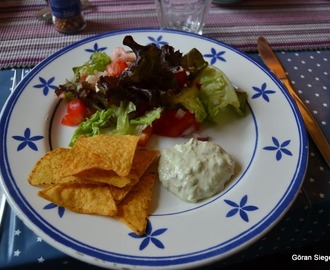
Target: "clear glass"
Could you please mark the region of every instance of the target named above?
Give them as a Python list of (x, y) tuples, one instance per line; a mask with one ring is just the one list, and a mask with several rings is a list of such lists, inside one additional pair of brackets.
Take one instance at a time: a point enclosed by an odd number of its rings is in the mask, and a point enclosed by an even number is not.
[(156, 0), (156, 7), (158, 15), (158, 19), (161, 27), (166, 28), (182, 30), (195, 33), (202, 34), (202, 30), (204, 25), (204, 19), (208, 13), (210, 4), (212, 0)]

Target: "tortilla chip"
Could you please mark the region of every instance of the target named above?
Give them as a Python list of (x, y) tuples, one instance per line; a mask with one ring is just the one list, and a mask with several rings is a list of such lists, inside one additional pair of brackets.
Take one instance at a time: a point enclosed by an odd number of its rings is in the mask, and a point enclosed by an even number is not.
[(111, 194), (112, 192), (113, 197), (117, 204), (122, 200), (124, 199), (124, 198), (129, 192), (132, 189), (133, 185), (134, 184), (130, 184), (124, 187), (120, 188), (114, 186), (110, 186)]
[(128, 176), (119, 176), (114, 172), (109, 170), (97, 169), (89, 169), (76, 174), (77, 177), (82, 179), (84, 181), (88, 181), (98, 183), (102, 183), (114, 186), (120, 188), (124, 187), (128, 185), (133, 181), (137, 181), (138, 178), (135, 173), (131, 172)]
[(129, 174), (132, 164), (135, 152), (136, 147), (140, 136), (128, 135), (99, 134), (95, 136), (82, 138), (79, 140), (84, 146), (87, 149), (92, 153), (102, 157), (102, 162), (106, 163), (105, 167), (101, 166), (102, 169), (112, 170), (120, 176), (126, 176)]
[(55, 185), (39, 191), (38, 195), (45, 199), (50, 201), (57, 205), (64, 207), (78, 213), (88, 214), (92, 214), (108, 216), (112, 216), (116, 215), (117, 211), (117, 207), (110, 190), (108, 185), (102, 185), (87, 183), (74, 183), (72, 184), (67, 184)]
[(155, 159), (159, 154), (159, 150), (158, 150), (137, 149), (139, 150), (136, 150), (135, 155), (133, 161), (131, 172), (132, 173), (134, 172), (137, 176), (137, 178), (131, 178), (131, 183), (124, 187), (123, 188), (111, 187), (111, 191), (117, 203), (124, 199), (124, 198), (134, 186), (136, 184), (137, 184), (141, 177), (149, 167), (150, 165)]
[(79, 179), (73, 176), (63, 178), (60, 174), (61, 169), (63, 160), (70, 150), (71, 149), (65, 148), (58, 148), (48, 152), (37, 161), (33, 168), (28, 177), (28, 181), (31, 185), (36, 186), (40, 186), (40, 187), (57, 184), (62, 183), (67, 183), (79, 181)]
[(139, 178), (142, 176), (149, 167), (150, 165), (155, 159), (159, 155), (160, 151), (158, 150), (151, 150), (143, 149), (139, 149), (135, 151), (135, 153), (132, 165), (132, 170), (134, 170)]
[(85, 170), (96, 168), (102, 168), (103, 162), (101, 157), (85, 148), (82, 142), (78, 139), (74, 146), (70, 149), (62, 162), (62, 166), (60, 172), (61, 176), (75, 175)]
[(142, 176), (140, 180), (132, 189), (122, 201), (117, 205), (118, 209), (118, 213), (115, 217), (124, 223), (138, 235), (144, 235), (147, 223), (148, 213), (148, 209), (152, 198), (153, 188), (155, 180), (155, 173), (151, 172)]
[(131, 135), (121, 135), (104, 134), (91, 137), (81, 136), (72, 148), (60, 148), (47, 153), (37, 163), (29, 176), (29, 184), (41, 186), (52, 185), (40, 191), (38, 195), (47, 200), (78, 213), (111, 216), (115, 217), (129, 226), (136, 234), (140, 235), (144, 233), (147, 225), (148, 209), (152, 196), (155, 174), (149, 168), (159, 154), (158, 150), (136, 149), (139, 137)]
[[(120, 188), (132, 183), (136, 183), (137, 181), (146, 170), (153, 161), (159, 154), (159, 150), (148, 150), (144, 149), (135, 151), (132, 163), (130, 173), (126, 176), (121, 176), (117, 175), (114, 171), (101, 169), (102, 164), (98, 163), (97, 166), (95, 161), (100, 162), (98, 157), (91, 154), (89, 157), (90, 160), (77, 163), (83, 155), (88, 155), (91, 153), (85, 148), (82, 140), (79, 140), (78, 145), (75, 146), (73, 152), (68, 154), (67, 160), (68, 159), (72, 158), (72, 162), (69, 166), (70, 170), (67, 170), (69, 168), (63, 169), (62, 172), (66, 169), (68, 173), (77, 176), (77, 178), (83, 181), (89, 181), (93, 182), (104, 183), (115, 186)], [(98, 166), (98, 167), (90, 169), (84, 169), (90, 165), (93, 167)], [(76, 168), (72, 168), (70, 167), (76, 166)], [(75, 156), (80, 155), (80, 158)], [(78, 147), (78, 151), (74, 151), (77, 149)], [(67, 163), (68, 161), (63, 162)], [(84, 152), (88, 151), (88, 153)]]

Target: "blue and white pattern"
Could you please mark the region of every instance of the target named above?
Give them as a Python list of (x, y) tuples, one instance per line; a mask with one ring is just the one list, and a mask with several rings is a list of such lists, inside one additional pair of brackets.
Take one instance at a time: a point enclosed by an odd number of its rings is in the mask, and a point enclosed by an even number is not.
[(259, 209), (257, 206), (253, 205), (247, 205), (248, 197), (248, 195), (244, 195), (239, 202), (239, 203), (229, 200), (224, 200), (227, 204), (231, 206), (232, 208), (226, 215), (227, 218), (235, 216), (237, 213), (245, 222), (249, 222), (249, 219), (248, 212), (257, 210)]
[(134, 233), (129, 233), (129, 237), (130, 236), (137, 239), (142, 239), (141, 244), (140, 242), (139, 250), (143, 250), (151, 243), (153, 243), (156, 247), (160, 249), (164, 249), (166, 247), (165, 246), (162, 241), (157, 238), (167, 231), (167, 228), (162, 228), (154, 230), (153, 231), (152, 225), (149, 219), (148, 218), (146, 233), (143, 235), (138, 235)]
[(92, 48), (89, 48), (85, 49), (85, 51), (92, 54), (92, 53), (97, 52), (102, 52), (106, 50), (108, 48), (104, 46), (105, 47), (99, 47), (98, 43), (97, 42), (95, 43), (94, 44)]
[(264, 147), (263, 149), (269, 151), (275, 151), (276, 160), (278, 161), (282, 159), (282, 155), (284, 154), (289, 156), (293, 156), (292, 155), (291, 151), (287, 148), (289, 145), (291, 141), (289, 140), (285, 140), (284, 142), (280, 143), (278, 139), (274, 137), (272, 137), (272, 139), (273, 145)]
[(17, 151), (21, 151), (23, 149), (28, 146), (31, 149), (35, 151), (38, 151), (38, 148), (36, 142), (44, 138), (44, 136), (38, 135), (31, 136), (31, 132), (30, 128), (26, 128), (23, 135), (16, 135), (12, 136), (13, 139), (19, 142), (20, 142), (17, 148)]
[[(11, 167), (12, 176), (4, 175), (4, 185), (13, 187), (10, 192), (15, 203), (22, 206), (23, 218), (28, 218), (35, 223), (35, 230), (44, 238), (53, 237), (61, 245), (65, 238), (65, 245), (77, 250), (81, 254), (86, 254), (112, 264), (137, 264), (144, 268), (148, 266), (165, 266), (174, 261), (172, 256), (161, 256), (169, 249), (176, 249), (175, 261), (178, 267), (184, 267), (185, 262), (193, 262), (198, 256), (207, 260), (215, 255), (219, 258), (233, 248), (225, 244), (230, 240), (236, 247), (243, 246), (245, 242), (239, 239), (250, 239), (268, 228), (286, 208), (286, 204), (294, 197), (300, 186), (300, 181), (304, 173), (303, 169), (291, 172), (296, 178), (283, 180), (291, 185), (289, 190), (278, 191), (275, 187), (274, 194), (269, 194), (267, 206), (258, 196), (263, 192), (252, 188), (241, 190), (240, 185), (250, 181), (245, 171), (240, 181), (234, 183), (222, 194), (190, 211), (169, 211), (161, 200), (154, 212), (162, 211), (161, 215), (151, 215), (146, 235), (138, 238), (132, 234), (123, 226), (119, 227), (110, 220), (104, 221), (87, 216), (77, 216), (69, 211), (65, 212), (41, 199), (35, 203), (24, 197), (24, 190), (16, 179), (20, 173)], [(216, 67), (221, 61), (221, 68), (235, 84), (239, 84), (249, 92), (251, 109), (266, 106), (269, 111), (275, 111), (273, 97), (283, 102), (280, 113), (284, 110), (291, 111), (291, 114), (285, 114), (286, 120), (300, 126), (285, 95), (270, 74), (256, 66), (248, 58), (226, 45), (189, 34), (183, 36), (167, 31), (159, 33), (151, 31), (135, 33), (139, 42), (150, 43), (150, 37), (181, 49), (182, 40), (192, 39), (197, 48), (203, 48), (203, 55), (211, 54)], [(261, 169), (265, 165), (257, 164), (258, 160), (268, 160), (270, 169), (283, 162), (289, 160), (303, 166), (306, 161), (306, 148), (304, 135), (301, 130), (292, 129), (290, 135), (276, 127), (257, 136), (262, 137), (263, 145), (256, 144), (257, 150), (255, 154), (258, 158), (252, 158), (249, 151), (249, 168), (257, 167), (268, 181), (273, 176)], [(7, 163), (7, 155), (21, 155), (28, 159), (30, 152), (42, 154), (45, 150), (44, 143), (38, 143), (48, 139), (47, 132), (43, 133), (45, 129), (33, 123), (43, 120), (44, 116), (33, 115), (33, 122), (28, 121), (22, 130), (8, 135), (15, 150), (6, 152), (3, 160)], [(55, 75), (49, 69), (53, 70), (52, 59), (62, 59), (62, 55), (69, 52), (62, 51), (58, 56), (53, 56), (45, 66), (31, 72), (10, 100), (25, 98), (25, 87), (41, 84), (48, 86), (48, 97), (51, 87), (55, 82), (48, 81)], [(196, 246), (194, 253), (184, 251), (186, 247), (180, 237), (192, 230), (191, 235), (198, 242), (199, 234), (195, 234), (193, 228), (200, 229), (199, 214), (205, 215), (214, 208), (218, 217), (217, 224), (203, 223), (203, 229), (209, 234), (202, 234), (203, 240), (210, 243), (209, 252)], [(93, 222), (93, 227), (107, 228), (106, 234), (100, 231), (94, 235), (93, 242), (98, 236), (102, 236), (96, 241), (106, 241), (109, 246), (106, 250), (91, 248), (95, 243), (88, 243), (88, 239), (71, 237), (69, 225), (73, 217), (79, 220), (79, 230), (85, 230), (87, 220)], [(35, 263), (44, 263), (52, 259), (44, 251), (44, 247), (38, 250), (38, 255), (30, 256), (36, 249), (23, 250), (19, 245), (22, 232), (28, 231), (22, 223), (17, 222), (14, 230), (17, 234), (13, 245), (11, 261), (18, 261), (26, 256), (33, 258)], [(78, 49), (95, 50), (106, 47), (106, 52), (111, 52), (109, 39), (112, 39), (111, 33), (106, 42), (93, 37), (69, 49), (74, 51)], [(225, 235), (211, 234), (217, 225), (217, 233), (222, 226), (235, 231), (239, 226), (235, 227), (235, 220), (245, 225), (245, 229), (239, 233), (243, 238), (224, 239)], [(232, 150), (241, 159), (242, 167), (246, 166), (246, 160), (237, 154), (234, 146), (226, 136), (226, 132), (219, 130), (225, 147)], [(245, 66), (250, 67), (250, 72), (259, 74), (253, 78), (241, 78), (236, 72)], [(73, 63), (56, 75), (56, 83), (64, 80), (68, 75), (72, 66), (77, 63)], [(48, 251), (52, 250), (53, 256), (67, 261), (73, 260), (48, 246)], [(4, 132), (9, 132), (10, 118), (8, 122), (0, 122)], [(263, 126), (259, 119), (259, 112), (256, 112), (256, 131)], [(319, 163), (320, 173), (329, 176), (329, 171)], [(233, 68), (230, 59), (240, 60), (240, 65)], [(16, 187), (22, 190), (24, 201), (15, 193)], [(15, 103), (10, 101), (8, 107), (13, 106), (13, 111), (6, 108), (5, 113), (15, 111)], [(28, 171), (35, 161), (35, 156), (24, 169)], [(36, 146), (37, 151), (26, 151), (32, 143)], [(326, 194), (320, 190), (318, 200), (325, 198)], [(178, 201), (174, 207), (188, 207)], [(31, 140), (36, 136), (44, 136), (43, 140)], [(116, 239), (116, 235), (126, 235), (125, 239)], [(42, 95), (34, 93), (44, 97), (45, 87), (40, 87)], [(166, 193), (162, 193), (160, 200), (167, 199)], [(277, 205), (277, 211), (272, 211), (271, 204)], [(39, 238), (32, 233), (26, 233), (32, 238)], [(116, 233), (108, 229), (116, 225)], [(145, 259), (144, 252), (148, 252), (149, 260)], [(22, 143), (21, 150), (17, 152), (17, 146)], [(311, 176), (310, 183), (314, 183), (315, 176)], [(41, 247), (41, 243), (36, 241), (36, 245)], [(53, 104), (53, 100), (47, 99), (49, 103)], [(248, 124), (243, 120), (237, 122)], [(256, 179), (251, 179), (251, 181), (263, 181)], [(324, 119), (325, 127), (328, 120)], [(48, 210), (42, 209), (47, 205)], [(42, 217), (46, 212), (47, 218)], [(186, 44), (184, 50), (189, 49)], [(18, 135), (19, 140), (13, 138)], [(40, 82), (39, 77), (45, 80)], [(68, 254), (75, 257), (77, 254)], [(298, 157), (295, 153), (301, 153)], [(78, 61), (84, 62), (83, 58)]]
[(65, 208), (61, 206), (59, 206), (53, 203), (49, 203), (47, 204), (43, 207), (43, 209), (48, 210), (58, 209), (57, 210), (58, 215), (61, 219), (62, 218), (65, 212)]
[(152, 43), (156, 45), (159, 48), (163, 46), (164, 45), (168, 45), (168, 42), (163, 40), (163, 35), (160, 35), (156, 38), (155, 38), (152, 36), (148, 36), (148, 38), (150, 41), (151, 42), (147, 44), (152, 44)]
[(267, 83), (263, 83), (260, 88), (255, 86), (252, 87), (255, 92), (258, 92), (253, 95), (252, 94), (252, 99), (256, 99), (260, 97), (262, 97), (265, 101), (270, 102), (270, 100), (269, 95), (277, 93), (276, 92), (276, 91), (268, 89), (267, 88)]
[(33, 87), (38, 89), (42, 89), (43, 90), (42, 92), (44, 96), (47, 96), (50, 90), (53, 89), (53, 90), (56, 89), (57, 86), (53, 84), (55, 80), (55, 77), (52, 77), (48, 79), (42, 78), (44, 77), (39, 77), (40, 84), (34, 85)]
[(212, 46), (211, 51), (212, 52), (203, 55), (206, 59), (210, 58), (210, 65), (213, 65), (218, 61), (226, 62), (226, 59), (224, 55), (225, 55), (225, 51), (219, 51), (219, 52), (214, 48)]

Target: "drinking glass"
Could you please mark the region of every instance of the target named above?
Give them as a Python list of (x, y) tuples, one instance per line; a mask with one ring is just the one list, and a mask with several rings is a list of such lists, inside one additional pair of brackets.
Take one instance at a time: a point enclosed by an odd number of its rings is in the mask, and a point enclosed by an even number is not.
[(210, 4), (212, 0), (156, 0), (156, 4), (158, 15), (159, 22), (161, 27), (166, 28), (182, 30), (195, 33), (202, 34), (202, 30), (204, 25), (204, 19), (208, 13)]

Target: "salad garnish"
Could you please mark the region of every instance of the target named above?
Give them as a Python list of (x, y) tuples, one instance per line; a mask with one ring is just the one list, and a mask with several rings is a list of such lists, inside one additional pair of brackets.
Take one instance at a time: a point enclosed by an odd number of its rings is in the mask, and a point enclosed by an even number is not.
[[(126, 134), (141, 135), (141, 139), (149, 138), (152, 133), (166, 136), (177, 137), (198, 130), (203, 122), (212, 122), (217, 123), (221, 118), (223, 110), (233, 109), (241, 116), (246, 114), (247, 93), (236, 91), (225, 74), (219, 69), (208, 64), (204, 59), (200, 51), (194, 48), (184, 55), (169, 45), (165, 45), (159, 48), (154, 44), (144, 46), (137, 43), (132, 36), (126, 36), (122, 43), (132, 50), (126, 50), (122, 47), (115, 48), (111, 56), (103, 52), (94, 52), (89, 60), (81, 66), (73, 68), (74, 76), (73, 80), (67, 81), (55, 90), (57, 96), (68, 101), (68, 110), (64, 124), (73, 126), (79, 124), (73, 135), (70, 145), (72, 146), (80, 135), (92, 136), (108, 131), (115, 134)], [(141, 140), (142, 147), (146, 144), (148, 140)], [(74, 107), (71, 103), (78, 104), (78, 108)], [(75, 110), (69, 110), (71, 104)]]

